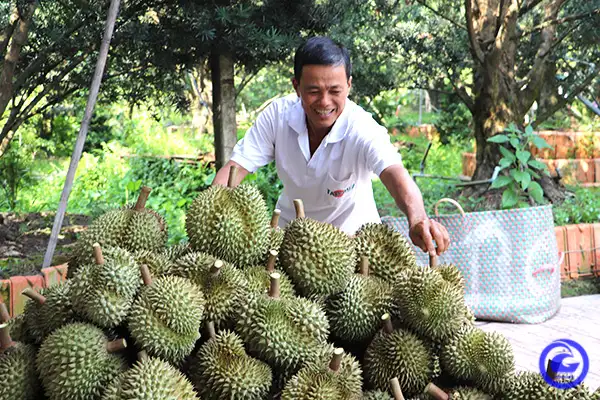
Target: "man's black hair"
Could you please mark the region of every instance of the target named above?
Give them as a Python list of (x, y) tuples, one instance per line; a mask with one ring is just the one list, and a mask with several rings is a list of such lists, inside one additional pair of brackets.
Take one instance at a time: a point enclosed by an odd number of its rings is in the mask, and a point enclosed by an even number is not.
[(326, 65), (337, 66), (344, 65), (347, 79), (351, 76), (352, 68), (349, 52), (344, 46), (335, 42), (329, 38), (320, 36), (308, 38), (296, 51), (294, 62), (294, 75), (296, 80), (300, 81), (303, 65)]

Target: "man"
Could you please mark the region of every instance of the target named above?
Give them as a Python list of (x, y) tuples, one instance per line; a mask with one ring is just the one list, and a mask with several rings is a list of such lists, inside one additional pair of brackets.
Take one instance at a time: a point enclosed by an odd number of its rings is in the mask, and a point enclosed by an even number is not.
[(375, 122), (370, 114), (347, 98), (351, 85), (351, 64), (348, 51), (326, 37), (313, 37), (305, 42), (295, 54), (293, 86), (297, 93), (274, 101), (258, 116), (256, 121), (234, 148), (230, 161), (219, 170), (212, 184), (226, 185), (231, 165), (238, 167), (236, 186), (248, 174), (275, 160), (278, 174), (284, 188), (276, 206), (281, 210), (280, 225), (284, 226), (295, 218), (294, 198), (303, 199), (306, 217), (333, 224), (348, 234), (353, 234), (364, 223), (381, 222), (373, 196), (371, 179), (373, 173), (379, 177), (409, 221), (411, 241), (429, 255), (441, 255), (449, 246), (449, 237), (445, 227), (427, 217), (420, 191), (404, 167), (400, 155), (391, 143), (386, 129)]

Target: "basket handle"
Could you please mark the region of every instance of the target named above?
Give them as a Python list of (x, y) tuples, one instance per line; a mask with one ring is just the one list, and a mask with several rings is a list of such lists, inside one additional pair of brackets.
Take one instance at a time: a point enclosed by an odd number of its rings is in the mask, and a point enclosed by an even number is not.
[(559, 268), (563, 261), (565, 253), (563, 252), (559, 252), (559, 258), (556, 264), (557, 265), (551, 264), (546, 264), (537, 269), (533, 271), (532, 276), (535, 277), (541, 273), (547, 271), (548, 271), (552, 274), (555, 270), (555, 268)]
[(453, 204), (459, 211), (463, 217), (463, 219), (466, 215), (464, 210), (460, 204), (456, 201), (450, 198), (442, 198), (436, 202), (434, 206), (434, 210), (436, 217), (439, 217), (438, 209), (438, 205), (443, 202), (447, 202)]

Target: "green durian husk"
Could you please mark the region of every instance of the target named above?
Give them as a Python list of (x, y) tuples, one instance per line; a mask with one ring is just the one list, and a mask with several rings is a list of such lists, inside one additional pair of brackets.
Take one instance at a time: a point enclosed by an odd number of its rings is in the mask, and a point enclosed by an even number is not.
[(333, 225), (308, 218), (297, 218), (287, 225), (283, 242), (281, 246), (279, 255), (282, 268), (291, 279), (298, 293), (305, 297), (316, 295), (329, 296), (342, 290), (354, 272), (356, 261), (355, 245), (350, 237)]
[(268, 249), (270, 238), (269, 231), (270, 227), (269, 223), (270, 219), (266, 203), (259, 190), (253, 184), (243, 183), (234, 188), (225, 187), (220, 185), (211, 186), (200, 193), (192, 203), (186, 215), (186, 230), (190, 245), (194, 251), (207, 253), (240, 267), (255, 265), (261, 262)]
[(92, 400), (99, 399), (108, 383), (125, 369), (125, 362), (119, 355), (108, 353), (107, 348), (107, 338), (101, 329), (90, 324), (78, 323), (70, 323), (56, 330), (42, 343), (36, 358), (36, 368), (46, 395), (51, 400)]
[(196, 342), (200, 337), (200, 328), (204, 318), (206, 301), (203, 293), (200, 288), (187, 279), (175, 276), (165, 276), (153, 280), (151, 285), (142, 287), (139, 295), (132, 306), (128, 320), (128, 327), (132, 337), (140, 348), (147, 351), (149, 356), (157, 357), (177, 365), (181, 363), (193, 350)]
[(461, 272), (456, 265), (452, 264), (439, 264), (435, 266), (434, 265), (433, 269), (439, 272), (444, 280), (455, 285), (460, 288), (460, 289), (464, 296), (465, 288), (465, 284), (464, 279)]
[(203, 400), (225, 400), (229, 399), (250, 400), (257, 400), (266, 399), (270, 391), (273, 378), (271, 368), (265, 363), (247, 355), (242, 340), (236, 333), (226, 330), (221, 332), (203, 344), (195, 355), (189, 372), (190, 378)]
[(168, 363), (157, 358), (149, 357), (136, 363), (129, 369), (113, 380), (102, 397), (103, 400), (199, 400), (200, 398), (195, 391), (190, 381), (178, 370)]
[(376, 390), (373, 390), (369, 391), (365, 391), (363, 395), (362, 400), (394, 400), (391, 396), (388, 391)]
[[(28, 299), (25, 305), (23, 313), (23, 327), (25, 331), (24, 335), (25, 341), (38, 345), (50, 334), (55, 330), (66, 324), (75, 320), (75, 316), (71, 299), (71, 295), (73, 286), (71, 281), (68, 280), (39, 290), (39, 293), (47, 299), (43, 304), (38, 304), (35, 300)], [(15, 339), (24, 334), (17, 331)]]
[(374, 276), (367, 276), (355, 274), (349, 280), (341, 292), (330, 296), (326, 301), (326, 311), (330, 324), (330, 329), (333, 336), (338, 339), (347, 342), (359, 342), (370, 340), (380, 328), (381, 315), (392, 312), (393, 302), (393, 293), (392, 286), (384, 280)]
[(323, 400), (358, 400), (362, 399), (362, 371), (359, 362), (351, 355), (343, 352), (339, 369), (334, 372), (329, 365), (333, 356), (334, 348), (330, 345), (324, 345), (314, 360), (307, 363), (287, 382), (281, 396), (281, 400), (311, 400), (317, 398)]
[(248, 282), (248, 290), (259, 295), (268, 294), (270, 286), (271, 279), (270, 277), (271, 273), (276, 273), (280, 274), (280, 297), (295, 297), (296, 293), (293, 284), (288, 276), (284, 272), (276, 269), (270, 273), (264, 266), (258, 266), (243, 268), (243, 272)]
[(174, 262), (178, 259), (182, 257), (191, 251), (190, 245), (188, 241), (183, 241), (176, 244), (166, 247), (161, 254), (169, 260), (169, 261)]
[(25, 324), (25, 317), (23, 313), (22, 313), (10, 319), (7, 323), (9, 328), (9, 332), (12, 338), (15, 342), (19, 342), (31, 344), (35, 342), (28, 336), (27, 331)]
[(176, 261), (171, 270), (173, 275), (186, 278), (199, 287), (205, 296), (205, 313), (207, 321), (212, 321), (217, 328), (224, 328), (232, 325), (237, 316), (242, 305), (247, 300), (248, 288), (248, 281), (243, 272), (225, 261), (217, 274), (212, 274), (211, 269), (217, 260), (213, 256), (198, 252), (191, 252)]
[[(393, 283), (400, 272), (407, 268), (417, 267), (416, 256), (408, 240), (399, 232), (387, 225), (380, 223), (367, 223), (360, 227), (355, 234), (354, 240), (358, 257), (367, 256), (372, 274), (388, 282)], [(358, 263), (355, 267), (357, 273), (359, 270)]]
[(137, 265), (147, 265), (149, 270), (154, 277), (158, 277), (168, 275), (171, 273), (171, 268), (173, 263), (164, 252), (158, 252), (146, 250), (140, 250), (132, 253), (134, 259)]
[(13, 346), (0, 351), (0, 399), (5, 400), (35, 400), (40, 398), (41, 392), (41, 388), (35, 364), (36, 354), (36, 348), (29, 344), (15, 342)]
[(505, 400), (538, 400), (542, 399), (563, 400), (596, 400), (600, 392), (592, 393), (586, 385), (582, 383), (576, 386), (567, 389), (557, 388), (548, 384), (540, 373), (529, 371), (520, 371), (511, 377), (510, 384), (506, 390), (497, 396), (498, 399)]

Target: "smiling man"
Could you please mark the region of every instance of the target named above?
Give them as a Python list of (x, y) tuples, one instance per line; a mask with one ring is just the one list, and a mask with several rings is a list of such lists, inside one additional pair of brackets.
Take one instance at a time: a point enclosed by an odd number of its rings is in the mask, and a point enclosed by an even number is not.
[(237, 144), (229, 162), (218, 171), (213, 183), (227, 185), (230, 166), (238, 166), (237, 184), (248, 174), (275, 160), (278, 175), (285, 186), (276, 206), (281, 210), (280, 225), (284, 226), (295, 218), (294, 198), (302, 199), (307, 217), (331, 224), (352, 235), (361, 225), (371, 222), (381, 222), (374, 199), (371, 178), (374, 173), (380, 178), (402, 212), (407, 216), (410, 227), (410, 238), (414, 244), (432, 255), (444, 253), (450, 243), (446, 228), (426, 216), (420, 191), (404, 167), (400, 155), (391, 143), (386, 129), (377, 123), (372, 116), (348, 98), (352, 83), (350, 58), (347, 49), (324, 37), (312, 37), (299, 47), (295, 55), (293, 85), (296, 93), (274, 101), (258, 116), (254, 124)]

